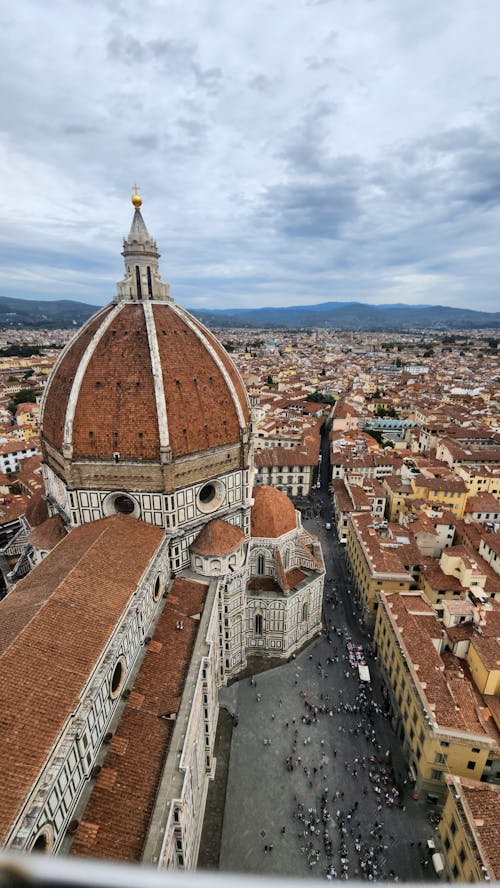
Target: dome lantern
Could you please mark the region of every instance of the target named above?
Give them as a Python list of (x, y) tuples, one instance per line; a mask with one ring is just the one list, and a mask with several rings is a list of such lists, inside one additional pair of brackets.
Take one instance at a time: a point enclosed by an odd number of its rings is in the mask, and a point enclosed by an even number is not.
[(117, 301), (162, 301), (171, 300), (169, 284), (162, 281), (159, 271), (158, 262), (160, 255), (157, 248), (156, 240), (150, 236), (141, 212), (142, 198), (138, 192), (139, 186), (134, 185), (131, 200), (135, 210), (128, 237), (123, 242), (123, 250), (122, 255), (125, 261), (125, 275), (123, 280), (117, 283)]

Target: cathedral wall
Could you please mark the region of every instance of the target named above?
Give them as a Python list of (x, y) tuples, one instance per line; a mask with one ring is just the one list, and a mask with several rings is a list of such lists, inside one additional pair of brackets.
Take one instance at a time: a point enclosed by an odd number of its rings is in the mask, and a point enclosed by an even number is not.
[[(229, 510), (249, 505), (248, 472), (240, 470), (226, 473), (207, 482), (180, 489), (171, 494), (158, 492), (138, 491), (127, 486), (126, 478), (119, 476), (114, 490), (99, 489), (97, 485), (86, 489), (69, 490), (59, 476), (48, 466), (44, 464), (43, 469), (46, 493), (54, 513), (58, 511), (64, 514), (73, 527), (117, 513), (116, 500), (119, 495), (128, 497), (132, 506), (134, 516), (149, 523), (165, 528), (166, 532), (187, 529), (192, 522), (214, 517), (224, 517)], [(236, 522), (248, 532), (250, 515), (246, 515), (243, 524)], [(207, 493), (213, 496), (208, 502), (203, 499)]]
[(248, 593), (246, 613), (246, 654), (279, 657), (287, 657), (302, 646), (320, 630), (322, 623), (322, 608), (324, 576), (320, 575), (288, 596), (278, 597), (269, 594), (265, 596)]
[[(144, 641), (164, 604), (162, 598), (169, 571), (166, 544), (162, 543), (144, 575), (136, 593), (129, 600), (128, 608), (91, 675), (75, 712), (70, 713), (48, 760), (22, 810), (7, 843), (10, 847), (29, 850), (42, 832), (50, 837), (49, 848), (53, 853), (58, 850), (85, 790), (90, 790), (92, 774), (104, 741), (115, 717), (119, 717), (121, 695), (144, 649)], [(98, 589), (89, 589), (89, 593), (98, 593)]]
[(208, 784), (215, 774), (216, 761), (213, 755), (218, 717), (218, 699), (220, 650), (218, 640), (218, 585), (215, 580), (210, 587), (178, 714), (175, 728), (160, 785), (143, 854), (143, 862), (170, 869), (194, 869), (197, 863)]
[(225, 577), (226, 582), (221, 583), (220, 590), (219, 617), (219, 641), (221, 652), (221, 681), (225, 682), (246, 667), (245, 642), (246, 638), (245, 619), (247, 596), (246, 588), (250, 572), (248, 566), (244, 566), (239, 570)]
[(149, 493), (172, 493), (178, 489), (205, 482), (212, 478), (240, 470), (247, 472), (250, 464), (250, 444), (246, 442), (216, 448), (172, 460), (166, 457), (156, 460), (122, 460), (118, 450), (113, 460), (75, 460), (69, 454), (65, 457), (42, 437), (42, 449), (45, 465), (61, 478), (69, 489), (102, 489), (105, 493), (115, 489), (125, 489), (131, 491), (143, 491)]

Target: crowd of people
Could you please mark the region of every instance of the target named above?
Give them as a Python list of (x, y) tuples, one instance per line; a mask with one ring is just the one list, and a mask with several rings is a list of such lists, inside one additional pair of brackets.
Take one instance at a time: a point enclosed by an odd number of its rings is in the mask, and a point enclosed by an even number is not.
[[(372, 661), (373, 651), (370, 644), (355, 644), (346, 628), (331, 624), (324, 634), (328, 643), (328, 655), (321, 659), (308, 655), (318, 676), (315, 694), (300, 688), (300, 672), (294, 673), (297, 692), (303, 704), (303, 714), (292, 718), (280, 714), (281, 698), (277, 710), (270, 715), (273, 722), (278, 714), (288, 738), (288, 749), (282, 757), (285, 772), (294, 776), (292, 787), (303, 784), (302, 791), (295, 792), (291, 817), (301, 852), (305, 857), (310, 870), (324, 876), (327, 880), (357, 878), (369, 880), (399, 880), (390, 848), (396, 840), (390, 828), (391, 809), (405, 811), (404, 792), (407, 788), (404, 776), (395, 774), (390, 750), (381, 746), (380, 721), (390, 716), (383, 694), (374, 695), (372, 685), (362, 680), (357, 666)], [(327, 677), (334, 664), (344, 672), (344, 687), (339, 687)], [(335, 731), (352, 736), (352, 755), (345, 756), (345, 740), (335, 741)], [(330, 731), (314, 731), (326, 719), (335, 719)], [(275, 844), (263, 845), (264, 854), (271, 852)], [(271, 744), (270, 738), (263, 737), (264, 747)], [(255, 699), (260, 703), (263, 695), (258, 691)], [(249, 684), (257, 685), (253, 677)]]

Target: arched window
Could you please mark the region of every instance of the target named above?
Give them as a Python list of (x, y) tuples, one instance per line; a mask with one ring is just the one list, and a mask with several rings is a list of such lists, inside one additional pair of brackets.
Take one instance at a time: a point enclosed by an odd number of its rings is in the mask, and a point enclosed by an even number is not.
[(289, 566), (290, 558), (290, 554), (288, 549), (284, 552), (284, 556), (283, 561), (285, 570), (288, 570)]
[(255, 617), (255, 635), (257, 636), (261, 636), (262, 634), (262, 615), (258, 614)]
[(265, 559), (263, 554), (259, 554), (257, 562), (257, 573), (262, 576), (265, 572)]
[(150, 266), (147, 266), (147, 275), (148, 295), (151, 300), (153, 297), (152, 281), (151, 272)]
[(307, 621), (308, 617), (308, 604), (304, 603), (302, 607), (302, 621)]
[(138, 265), (135, 267), (136, 273), (136, 280), (137, 292), (137, 296), (139, 300), (142, 300), (142, 289), (140, 273), (140, 269)]

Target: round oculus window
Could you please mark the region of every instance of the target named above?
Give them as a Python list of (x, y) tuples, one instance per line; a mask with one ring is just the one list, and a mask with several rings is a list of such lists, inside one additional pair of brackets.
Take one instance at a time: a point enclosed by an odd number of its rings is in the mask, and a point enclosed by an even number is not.
[(117, 514), (130, 515), (139, 518), (140, 514), (139, 504), (135, 498), (123, 491), (117, 491), (107, 495), (103, 503), (103, 510), (105, 515), (109, 516)]
[(204, 513), (209, 513), (217, 509), (222, 503), (224, 499), (225, 489), (223, 484), (219, 481), (205, 483), (198, 491), (197, 500), (198, 509)]
[(113, 670), (110, 681), (109, 690), (110, 699), (116, 699), (120, 693), (125, 682), (126, 666), (124, 657), (120, 657)]
[(135, 508), (135, 504), (133, 500), (129, 497), (125, 495), (117, 495), (114, 501), (114, 506), (116, 511), (121, 514), (126, 514), (128, 515), (133, 513)]
[(35, 838), (30, 850), (31, 853), (48, 853), (52, 847), (54, 839), (54, 833), (52, 825), (50, 823), (46, 823), (39, 831)]
[(163, 585), (161, 575), (158, 575), (155, 581), (153, 592), (153, 599), (156, 603), (160, 599), (163, 589)]
[(216, 495), (216, 490), (214, 484), (206, 484), (200, 491), (199, 496), (201, 504), (202, 503), (205, 505), (213, 501)]

